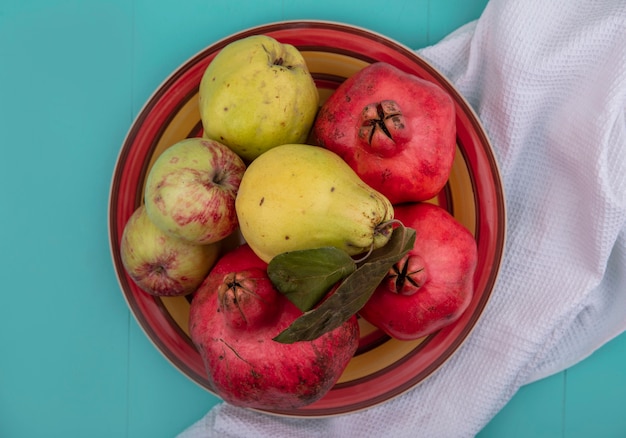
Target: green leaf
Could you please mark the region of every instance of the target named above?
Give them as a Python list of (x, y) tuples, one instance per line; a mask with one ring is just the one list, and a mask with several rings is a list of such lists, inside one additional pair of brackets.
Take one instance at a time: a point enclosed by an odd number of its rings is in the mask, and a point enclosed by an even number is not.
[(314, 309), (306, 312), (298, 318), (286, 329), (273, 339), (278, 342), (290, 344), (299, 341), (310, 341), (340, 326), (363, 307), (392, 267), (397, 262), (409, 251), (413, 248), (415, 240), (415, 230), (401, 225), (394, 230), (390, 239), (386, 245), (376, 250), (351, 274), (346, 278), (331, 296)]
[(321, 248), (285, 252), (274, 257), (268, 265), (267, 272), (270, 279), (277, 290), (283, 294), (303, 312), (310, 310), (323, 298), (332, 286), (352, 273), (356, 268), (356, 263), (346, 252), (334, 247), (323, 247)]

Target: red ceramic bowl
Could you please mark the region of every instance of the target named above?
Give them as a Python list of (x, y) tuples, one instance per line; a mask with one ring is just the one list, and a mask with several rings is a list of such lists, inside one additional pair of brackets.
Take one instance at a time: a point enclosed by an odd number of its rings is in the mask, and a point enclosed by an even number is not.
[(479, 258), (474, 281), (475, 291), (471, 304), (459, 320), (434, 334), (418, 341), (399, 341), (389, 338), (362, 320), (360, 347), (339, 381), (323, 399), (304, 408), (287, 411), (267, 411), (271, 414), (304, 417), (318, 417), (342, 414), (371, 407), (404, 393), (430, 376), (458, 349), (476, 324), (490, 296), (499, 270), (505, 239), (505, 205), (499, 173), (489, 141), (477, 117), (468, 104), (447, 79), (412, 50), (383, 36), (364, 29), (333, 22), (293, 21), (265, 25), (240, 32), (211, 45), (186, 62), (170, 75), (147, 102), (132, 125), (122, 146), (114, 171), (110, 193), (109, 224), (111, 253), (121, 289), (133, 314), (147, 335), (171, 363), (194, 382), (210, 391), (202, 361), (188, 334), (188, 317), (190, 297), (162, 298), (153, 297), (140, 290), (125, 272), (120, 257), (120, 241), (124, 226), (133, 212), (143, 201), (144, 182), (154, 160), (166, 148), (184, 138), (202, 135), (198, 105), (198, 86), (204, 70), (219, 51), (232, 41), (255, 34), (265, 34), (295, 46), (302, 52), (317, 83), (322, 101), (345, 79), (373, 61), (384, 61), (441, 86), (455, 99), (457, 114), (457, 154), (447, 187), (431, 201), (444, 207), (475, 234)]

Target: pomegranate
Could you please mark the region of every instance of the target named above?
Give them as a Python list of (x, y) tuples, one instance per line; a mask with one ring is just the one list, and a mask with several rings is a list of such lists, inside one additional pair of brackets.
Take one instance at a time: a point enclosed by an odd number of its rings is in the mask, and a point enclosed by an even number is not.
[(388, 274), (359, 313), (366, 320), (394, 338), (402, 340), (418, 339), (433, 333), (457, 320), (467, 308), (471, 300), (474, 288), (473, 278), (477, 262), (477, 246), (474, 236), (446, 210), (439, 206), (428, 203), (409, 203), (397, 207), (396, 216), (403, 224), (416, 230), (415, 244), (412, 250), (390, 269)]
[(403, 71), (385, 62), (378, 62), (369, 65), (346, 80), (336, 89), (322, 106), (312, 129), (312, 137), (314, 142), (338, 154), (347, 162), (366, 184), (385, 195), (393, 204), (428, 200), (440, 192), (448, 180), (456, 150), (456, 132), (455, 107), (452, 98), (440, 86)]
[(213, 390), (227, 402), (237, 406), (269, 410), (299, 408), (319, 400), (334, 386), (358, 347), (359, 335), (357, 316), (353, 317), (339, 327), (311, 341), (301, 341), (288, 344), (272, 340), (303, 313), (275, 288), (267, 275), (267, 266), (246, 243), (222, 255), (194, 296), (191, 304), (189, 320), (190, 335), (202, 358)]

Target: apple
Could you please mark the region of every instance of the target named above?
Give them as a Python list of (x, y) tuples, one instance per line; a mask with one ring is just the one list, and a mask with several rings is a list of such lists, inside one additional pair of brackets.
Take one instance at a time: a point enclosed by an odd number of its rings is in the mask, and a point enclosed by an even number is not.
[(297, 48), (289, 44), (283, 44), (271, 37), (264, 35), (253, 35), (232, 42), (225, 46), (208, 65), (203, 75), (199, 88), (199, 108), (205, 137), (216, 140), (230, 147), (248, 163), (262, 153), (277, 145), (292, 143), (303, 143), (307, 138), (319, 107), (319, 95), (316, 85), (303, 57)]
[(336, 89), (322, 106), (312, 129), (312, 137), (314, 142), (338, 154), (350, 165), (366, 184), (385, 195), (393, 204), (428, 200), (438, 194), (447, 182), (456, 152), (456, 126), (454, 102), (448, 93), (437, 85), (401, 70), (385, 62), (377, 62), (367, 66), (346, 80)]
[(400, 205), (395, 208), (396, 218), (406, 226), (416, 230), (415, 244), (405, 257), (395, 264), (367, 302), (359, 312), (360, 316), (392, 337), (401, 340), (418, 339), (433, 333), (457, 320), (467, 308), (472, 298), (474, 287), (474, 274), (477, 263), (477, 245), (474, 236), (446, 210), (438, 205), (420, 202)]
[(154, 224), (168, 234), (195, 244), (206, 244), (220, 241), (239, 227), (235, 210), (235, 198), (246, 167), (241, 158), (226, 146), (216, 141), (202, 138), (187, 138), (169, 147), (157, 158), (148, 174), (145, 189), (145, 205), (147, 214)]
[(145, 205), (141, 205), (133, 213), (124, 227), (120, 245), (121, 260), (126, 271), (135, 283), (144, 291), (151, 295), (158, 296), (178, 296), (190, 294), (198, 288), (218, 258), (221, 246), (220, 242), (204, 245), (193, 244), (171, 236), (165, 233), (151, 222), (146, 213)]

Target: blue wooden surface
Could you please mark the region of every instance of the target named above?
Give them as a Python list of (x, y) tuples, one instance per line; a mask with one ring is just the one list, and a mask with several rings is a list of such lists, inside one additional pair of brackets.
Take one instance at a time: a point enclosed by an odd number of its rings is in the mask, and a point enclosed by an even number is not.
[[(107, 205), (110, 181), (117, 154), (129, 126), (151, 93), (172, 70), (205, 46), (226, 35), (254, 25), (289, 19), (320, 19), (346, 22), (376, 30), (415, 48), (436, 42), (451, 31), (480, 15), (487, 0), (419, 0), (385, 3), (369, 0), (343, 2), (319, 0), (284, 1), (140, 0), (1, 0), (0, 9), (0, 283), (3, 301), (0, 311), (0, 437), (172, 437), (203, 415), (218, 400), (187, 379), (157, 351), (140, 329), (128, 309), (117, 284), (109, 254), (107, 230)], [(623, 407), (626, 394), (626, 335), (621, 336), (575, 367), (523, 388), (481, 433), (479, 437), (626, 437), (626, 418)]]

